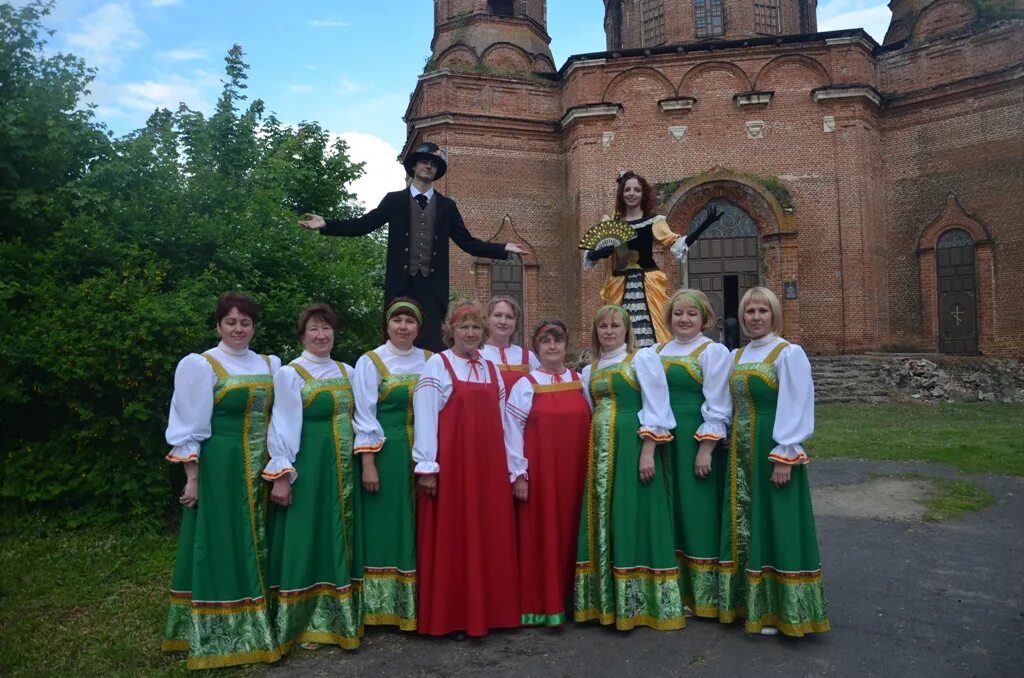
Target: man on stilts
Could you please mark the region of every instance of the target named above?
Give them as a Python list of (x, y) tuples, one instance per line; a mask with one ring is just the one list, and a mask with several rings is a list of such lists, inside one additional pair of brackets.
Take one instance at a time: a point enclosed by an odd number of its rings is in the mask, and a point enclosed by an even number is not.
[(517, 244), (487, 243), (474, 238), (466, 228), (455, 202), (434, 189), (433, 184), (447, 172), (446, 153), (435, 144), (427, 142), (419, 145), (407, 155), (403, 163), (407, 173), (412, 179), (408, 189), (388, 193), (376, 208), (358, 218), (346, 220), (325, 219), (315, 214), (298, 223), (306, 229), (319, 230), (322, 235), (351, 236), (366, 235), (388, 223), (389, 227), (386, 261), (385, 302), (397, 296), (411, 297), (421, 304), (425, 317), (416, 345), (435, 352), (445, 350), (439, 329), (447, 308), (449, 293), (449, 239), (472, 256), (495, 259), (506, 259), (509, 253), (523, 255), (527, 252)]

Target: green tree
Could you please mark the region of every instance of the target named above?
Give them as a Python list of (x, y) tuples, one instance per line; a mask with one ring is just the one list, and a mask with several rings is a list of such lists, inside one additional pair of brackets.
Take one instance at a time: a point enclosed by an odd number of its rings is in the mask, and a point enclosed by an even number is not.
[[(363, 169), (348, 158), (344, 142), (329, 145), (329, 134), (314, 122), (287, 127), (265, 111), (261, 100), (246, 104), (244, 52), (237, 44), (227, 53), (223, 92), (211, 116), (187, 108), (154, 111), (143, 128), (114, 140), (79, 107), (91, 72), (71, 56), (34, 70), (18, 63), (7, 72), (26, 72), (60, 86), (78, 83), (53, 123), (74, 130), (63, 137), (73, 148), (62, 148), (59, 140), (23, 152), (65, 158), (64, 180), (45, 184), (10, 172), (12, 192), (32, 191), (44, 211), (26, 211), (19, 230), (4, 231), (0, 243), (5, 255), (17, 249), (20, 264), (14, 273), (3, 273), (0, 290), (16, 289), (5, 297), (5, 329), (0, 330), (4, 377), (14, 381), (0, 392), (0, 417), (5, 423), (5, 440), (0, 451), (3, 497), (9, 505), (90, 507), (83, 515), (160, 517), (170, 504), (172, 472), (164, 460), (163, 434), (176, 361), (215, 343), (213, 307), (217, 295), (230, 288), (250, 292), (264, 308), (253, 349), (290, 359), (298, 352), (293, 325), (300, 307), (315, 300), (334, 304), (342, 325), (336, 355), (350, 361), (377, 342), (383, 278), (383, 244), (378, 238), (328, 239), (300, 230), (296, 216), (306, 210), (341, 217), (354, 216), (353, 196), (344, 189)], [(27, 43), (21, 51), (9, 51), (15, 61), (43, 63), (45, 5), (0, 13), (1, 34)], [(87, 154), (82, 138), (95, 141)], [(10, 137), (19, 134), (11, 122)]]

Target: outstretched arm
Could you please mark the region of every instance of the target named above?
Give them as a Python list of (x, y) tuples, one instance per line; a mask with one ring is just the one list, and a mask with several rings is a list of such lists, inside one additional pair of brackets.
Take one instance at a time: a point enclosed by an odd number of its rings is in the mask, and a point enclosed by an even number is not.
[(687, 247), (691, 246), (707, 229), (721, 218), (723, 214), (716, 206), (710, 206), (703, 222), (691, 233), (685, 237), (685, 242)]
[(390, 221), (392, 215), (387, 203), (389, 197), (385, 197), (377, 207), (358, 218), (345, 220), (325, 219), (319, 215), (314, 214), (304, 215), (309, 218), (298, 221), (301, 227), (311, 230), (318, 230), (321, 235), (348, 236), (359, 236), (366, 235), (383, 226)]
[(450, 237), (462, 250), (474, 256), (495, 259), (507, 259), (509, 251), (519, 254), (524, 253), (519, 246), (514, 244), (494, 243), (485, 242), (477, 239), (469, 232), (465, 225), (455, 202), (450, 201)]

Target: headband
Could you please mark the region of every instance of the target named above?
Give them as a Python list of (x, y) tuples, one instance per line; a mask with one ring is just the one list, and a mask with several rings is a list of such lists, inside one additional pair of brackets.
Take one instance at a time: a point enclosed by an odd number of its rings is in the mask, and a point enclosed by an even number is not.
[(473, 304), (462, 304), (454, 310), (450, 323), (454, 326), (461, 318), (463, 316), (471, 312), (479, 313), (479, 309)]
[(708, 312), (706, 306), (694, 292), (682, 292), (679, 297), (681, 299), (685, 299), (693, 303), (693, 305), (697, 307), (701, 314), (702, 324), (707, 322), (708, 316)]
[(538, 337), (543, 334), (549, 331), (553, 330), (557, 330), (564, 333), (563, 327), (553, 323), (548, 323), (538, 329), (535, 333), (535, 337)]
[(400, 310), (406, 310), (410, 312), (409, 314), (416, 318), (418, 323), (422, 324), (422, 315), (419, 309), (412, 303), (400, 300), (391, 304), (387, 309), (386, 314), (386, 318), (389, 319)]

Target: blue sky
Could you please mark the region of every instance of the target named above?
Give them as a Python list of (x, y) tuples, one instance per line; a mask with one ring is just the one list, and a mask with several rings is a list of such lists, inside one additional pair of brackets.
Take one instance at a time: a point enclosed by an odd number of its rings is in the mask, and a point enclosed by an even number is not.
[[(176, 108), (180, 101), (208, 113), (220, 91), (224, 54), (235, 42), (243, 46), (250, 68), (249, 95), (262, 98), (284, 123), (313, 119), (348, 141), (353, 159), (367, 162), (367, 176), (353, 187), (362, 203), (373, 207), (386, 191), (401, 185), (403, 173), (395, 158), (405, 139), (405, 126), (401, 119), (428, 54), (433, 22), (433, 3), (429, 0), (379, 0), (372, 2), (317, 0), (58, 0), (45, 25), (57, 31), (50, 43), (50, 49), (75, 53), (100, 70), (91, 90), (98, 117), (119, 135), (140, 127), (156, 107)], [(548, 0), (548, 26), (555, 62), (560, 67), (571, 54), (604, 50), (603, 3), (598, 0)], [(863, 27), (880, 43), (891, 17), (885, 0), (818, 0), (818, 30)]]

